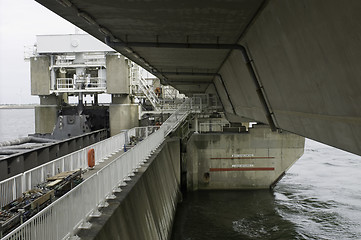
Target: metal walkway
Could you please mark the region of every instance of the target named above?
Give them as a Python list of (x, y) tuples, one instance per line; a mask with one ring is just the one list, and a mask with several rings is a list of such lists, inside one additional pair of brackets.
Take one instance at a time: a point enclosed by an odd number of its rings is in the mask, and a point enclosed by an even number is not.
[[(73, 189), (51, 204), (7, 235), (1, 240), (13, 240), (17, 239), (28, 240), (53, 240), (75, 238), (74, 234), (79, 227), (87, 226), (87, 221), (90, 217), (99, 215), (98, 208), (106, 206), (106, 199), (113, 198), (113, 192), (119, 191), (121, 187), (147, 159), (163, 142), (170, 132), (176, 129), (183, 120), (187, 117), (190, 112), (200, 112), (202, 108), (201, 100), (197, 99), (187, 99), (162, 125), (159, 129), (144, 139), (131, 149), (117, 157)], [(89, 149), (94, 148), (97, 161), (101, 161), (106, 158), (121, 150), (126, 141), (127, 134), (124, 132), (110, 138), (68, 155), (55, 160), (7, 180), (0, 182), (0, 187), (2, 199), (4, 198), (2, 205), (17, 198), (21, 193), (44, 181), (46, 177), (55, 175), (58, 168), (62, 171), (67, 171), (87, 167), (86, 155)]]

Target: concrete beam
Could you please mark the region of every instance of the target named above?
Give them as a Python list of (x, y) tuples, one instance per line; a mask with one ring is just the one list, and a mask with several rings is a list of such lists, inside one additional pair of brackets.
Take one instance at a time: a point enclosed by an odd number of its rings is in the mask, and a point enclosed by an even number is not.
[[(247, 45), (256, 67), (279, 127), (298, 134), (361, 155), (361, 109), (358, 105), (361, 101), (361, 85), (359, 80), (361, 73), (359, 65), (361, 57), (361, 38), (359, 34), (361, 30), (360, 21), (361, 1), (351, 1), (327, 0), (311, 1), (285, 0), (283, 1), (270, 1), (244, 37), (240, 43)], [(227, 60), (220, 72), (230, 71), (237, 72), (236, 76), (230, 76), (226, 78), (235, 88), (241, 80), (243, 85), (251, 83), (249, 77), (239, 71), (239, 57), (235, 51)], [(240, 112), (245, 112), (249, 106), (245, 106)], [(241, 100), (236, 100), (237, 104), (241, 104)]]
[[(265, 91), (260, 81), (259, 81), (253, 65), (248, 53), (246, 49), (243, 45), (239, 44), (223, 44), (215, 43), (217, 44), (205, 43), (188, 43), (156, 42), (115, 42), (110, 40), (110, 37), (106, 37), (105, 41), (109, 46), (114, 47), (120, 47), (127, 48), (132, 47), (155, 48), (161, 48), (184, 49), (204, 49), (209, 50), (211, 49), (222, 50), (226, 49), (231, 50), (237, 50), (241, 52), (249, 74), (256, 88), (257, 95), (265, 114), (268, 123), (272, 131), (276, 131), (276, 125), (274, 119), (273, 113), (271, 109), (269, 101), (267, 99)], [(215, 73), (197, 73), (201, 74), (220, 75)], [(231, 103), (233, 111), (235, 110), (232, 103), (229, 98), (229, 102)], [(221, 74), (220, 76), (223, 83), (223, 80)], [(165, 73), (161, 73), (162, 75), (166, 75)], [(228, 90), (225, 88), (226, 92)]]

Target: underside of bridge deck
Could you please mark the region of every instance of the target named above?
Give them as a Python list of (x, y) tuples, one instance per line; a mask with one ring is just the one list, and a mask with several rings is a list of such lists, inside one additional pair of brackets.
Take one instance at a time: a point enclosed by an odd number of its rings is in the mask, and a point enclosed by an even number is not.
[(229, 120), (236, 122), (246, 118), (270, 124), (277, 128), (282, 129), (338, 147), (361, 155), (361, 109), (359, 105), (361, 101), (361, 69), (359, 65), (361, 57), (361, 2), (357, 0), (344, 1), (338, 0), (228, 0), (170, 1), (150, 0), (144, 1), (108, 0), (36, 0), (43, 5), (102, 41), (106, 40), (112, 47), (159, 77), (163, 83), (172, 85), (187, 94), (210, 92), (218, 94)]

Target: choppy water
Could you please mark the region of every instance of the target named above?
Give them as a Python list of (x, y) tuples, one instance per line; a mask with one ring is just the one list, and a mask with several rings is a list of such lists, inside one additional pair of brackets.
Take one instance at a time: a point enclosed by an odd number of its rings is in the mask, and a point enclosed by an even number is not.
[(284, 178), (280, 181), (273, 191), (268, 190), (256, 191), (205, 191), (189, 193), (179, 205), (176, 217), (172, 240), (216, 240), (225, 239), (229, 240), (242, 239), (332, 239), (361, 239), (361, 157), (321, 144), (311, 140), (306, 140), (305, 153), (288, 172)]
[(31, 133), (34, 133), (35, 126), (34, 109), (0, 109), (0, 142), (15, 139), (20, 137), (24, 137)]
[[(189, 193), (179, 205), (176, 216), (172, 240), (190, 240), (277, 239), (361, 239), (361, 157), (321, 144), (311, 140), (306, 140), (305, 154), (288, 172), (284, 178), (280, 181), (273, 191), (266, 190), (256, 191), (206, 191)], [(0, 142), (24, 136), (34, 132), (34, 109), (0, 109)]]

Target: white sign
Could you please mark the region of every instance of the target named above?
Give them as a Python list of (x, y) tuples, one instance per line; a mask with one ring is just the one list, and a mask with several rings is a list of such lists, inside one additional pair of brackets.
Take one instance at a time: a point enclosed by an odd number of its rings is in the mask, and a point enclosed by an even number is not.
[(234, 164), (233, 163), (232, 168), (250, 167), (254, 167), (254, 164)]
[(254, 154), (232, 154), (232, 157), (254, 157)]

